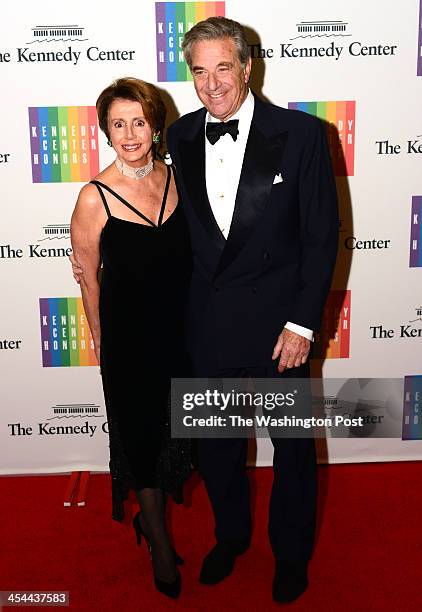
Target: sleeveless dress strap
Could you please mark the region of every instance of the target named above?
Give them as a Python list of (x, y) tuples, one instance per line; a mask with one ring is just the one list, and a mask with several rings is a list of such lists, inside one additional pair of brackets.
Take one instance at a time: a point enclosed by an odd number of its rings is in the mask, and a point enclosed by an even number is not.
[(104, 206), (107, 214), (107, 217), (110, 218), (111, 216), (110, 210), (104, 194), (100, 186), (102, 184), (94, 180), (89, 182), (93, 184), (94, 184), (97, 188), (101, 197)]
[(161, 226), (166, 204), (167, 197), (169, 189), (171, 176), (171, 171), (170, 166), (167, 166), (167, 178), (164, 193), (161, 207), (158, 222), (158, 226)]
[(116, 192), (108, 186), (104, 184), (99, 181), (90, 181), (97, 185), (97, 189), (100, 186), (105, 189), (114, 196), (121, 202), (136, 214), (152, 226), (157, 228), (156, 224), (144, 215), (137, 209), (128, 202), (121, 196)]

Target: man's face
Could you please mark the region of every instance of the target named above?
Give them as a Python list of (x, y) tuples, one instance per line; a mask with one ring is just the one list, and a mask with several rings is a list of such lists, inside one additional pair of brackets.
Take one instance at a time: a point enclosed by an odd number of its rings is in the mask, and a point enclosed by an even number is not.
[(234, 41), (229, 38), (219, 39), (194, 42), (191, 49), (192, 69), (195, 89), (198, 96), (211, 115), (221, 121), (225, 121), (237, 112), (247, 95), (251, 64), (251, 59), (249, 58), (246, 67), (242, 68), (237, 52)]

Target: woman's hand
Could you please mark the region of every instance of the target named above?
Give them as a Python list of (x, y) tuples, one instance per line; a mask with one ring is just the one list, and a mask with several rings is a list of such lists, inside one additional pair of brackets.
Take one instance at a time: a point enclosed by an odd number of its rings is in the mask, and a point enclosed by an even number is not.
[(76, 258), (74, 254), (72, 253), (69, 258), (70, 262), (72, 266), (72, 270), (73, 276), (75, 280), (78, 284), (80, 284), (82, 277), (84, 273), (83, 269), (80, 263)]
[(99, 365), (101, 363), (100, 358), (100, 342), (98, 341), (94, 341), (95, 349), (95, 354)]

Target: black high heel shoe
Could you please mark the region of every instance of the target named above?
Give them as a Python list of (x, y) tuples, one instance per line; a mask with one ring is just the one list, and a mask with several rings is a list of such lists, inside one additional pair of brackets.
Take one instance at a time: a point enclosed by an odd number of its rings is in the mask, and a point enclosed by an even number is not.
[[(140, 512), (139, 510), (133, 518), (132, 524), (135, 531), (137, 545), (140, 546), (142, 541), (142, 536), (143, 536), (147, 545), (151, 557), (151, 546), (141, 526), (140, 519)], [(176, 565), (184, 565), (184, 559), (177, 554), (177, 552), (173, 549), (174, 556)]]
[(174, 581), (170, 583), (157, 579), (154, 575), (154, 583), (157, 590), (163, 594), (171, 598), (176, 599), (179, 597), (181, 590), (181, 575), (177, 569), (177, 575)]
[[(177, 571), (177, 575), (174, 581), (170, 583), (160, 580), (154, 576), (154, 583), (157, 590), (163, 594), (171, 598), (176, 599), (179, 597), (181, 590), (181, 577), (179, 571)], [(142, 529), (140, 522), (140, 511), (133, 518), (132, 523), (135, 531), (137, 544), (138, 546), (141, 544), (143, 535), (151, 557), (152, 558), (151, 546)], [(180, 565), (184, 564), (184, 560), (173, 550), (176, 565)]]

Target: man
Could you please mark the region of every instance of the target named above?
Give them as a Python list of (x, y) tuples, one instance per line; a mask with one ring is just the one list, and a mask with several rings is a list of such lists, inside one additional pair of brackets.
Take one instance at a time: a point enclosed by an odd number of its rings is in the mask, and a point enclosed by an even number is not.
[[(181, 117), (168, 130), (168, 146), (177, 171), (179, 193), (189, 223), (194, 259), (193, 276), (187, 315), (187, 341), (196, 377), (242, 377), (309, 376), (308, 356), (314, 331), (318, 330), (336, 259), (338, 218), (335, 187), (323, 124), (312, 116), (266, 104), (248, 90), (251, 60), (243, 29), (237, 22), (221, 17), (213, 17), (199, 23), (186, 33), (182, 45), (186, 60), (192, 73), (197, 94), (205, 108)], [(316, 495), (316, 459), (313, 439), (279, 439), (274, 439), (274, 478), (269, 511), (269, 536), (276, 563), (272, 596), (276, 602), (294, 601), (307, 587), (307, 566), (312, 550), (315, 527)], [(250, 541), (251, 527), (248, 479), (246, 473), (247, 439), (207, 439), (198, 441), (198, 460), (215, 516), (216, 545), (205, 558), (199, 579), (204, 584), (216, 584), (231, 573), (237, 556), (247, 550)]]

